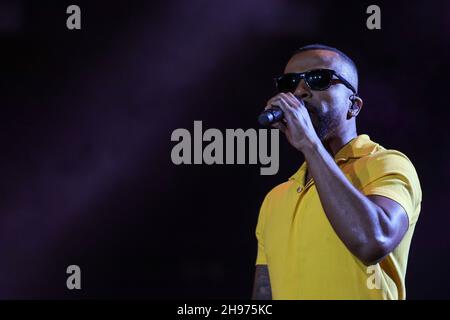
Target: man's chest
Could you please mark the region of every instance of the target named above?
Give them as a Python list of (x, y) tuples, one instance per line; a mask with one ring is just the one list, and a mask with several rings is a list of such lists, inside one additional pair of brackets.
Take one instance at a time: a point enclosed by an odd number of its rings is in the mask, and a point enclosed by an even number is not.
[(320, 199), (314, 184), (310, 184), (299, 193), (296, 185), (294, 185), (286, 197), (272, 206), (271, 211), (267, 218), (265, 232), (266, 248), (269, 254), (275, 254), (285, 251), (281, 248), (287, 248), (291, 245), (303, 250), (305, 246), (309, 248), (318, 246), (324, 241), (328, 242), (334, 235), (334, 231), (331, 226), (323, 210)]

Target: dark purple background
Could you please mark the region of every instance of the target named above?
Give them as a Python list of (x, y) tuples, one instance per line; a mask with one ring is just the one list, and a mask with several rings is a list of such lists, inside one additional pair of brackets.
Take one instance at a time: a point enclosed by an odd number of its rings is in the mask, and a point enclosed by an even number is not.
[[(366, 27), (366, 8), (373, 2), (258, 0), (215, 1), (207, 0), (170, 1), (60, 1), (0, 1), (0, 99), (1, 103), (0, 134), (2, 155), (0, 159), (0, 298), (247, 298), (251, 295), (256, 247), (254, 232), (259, 206), (266, 192), (295, 172), (303, 160), (282, 138), (280, 172), (274, 176), (259, 176), (259, 165), (209, 166), (174, 166), (170, 160), (172, 130), (185, 127), (192, 132), (194, 120), (202, 120), (204, 128), (257, 128), (256, 117), (273, 94), (272, 77), (282, 71), (292, 51), (302, 45), (318, 42), (338, 47), (355, 59), (360, 71), (360, 92), (366, 103), (358, 119), (358, 133), (365, 133), (385, 147), (400, 150), (410, 157), (417, 169), (423, 189), (422, 213), (413, 240), (407, 277), (407, 298), (449, 298), (450, 226), (450, 176), (448, 136), (449, 118), (448, 94), (450, 7), (449, 1), (416, 1), (376, 2), (382, 9), (382, 30), (369, 31)], [(66, 7), (74, 2), (82, 8), (82, 31), (66, 30)], [(76, 264), (82, 268), (82, 291), (66, 290), (66, 266)]]

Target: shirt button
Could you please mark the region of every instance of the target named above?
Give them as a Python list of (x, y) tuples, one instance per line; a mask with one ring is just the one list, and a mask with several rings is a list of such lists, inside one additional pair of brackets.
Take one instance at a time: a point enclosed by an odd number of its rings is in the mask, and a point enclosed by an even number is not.
[(301, 186), (297, 188), (297, 192), (300, 193), (303, 189)]

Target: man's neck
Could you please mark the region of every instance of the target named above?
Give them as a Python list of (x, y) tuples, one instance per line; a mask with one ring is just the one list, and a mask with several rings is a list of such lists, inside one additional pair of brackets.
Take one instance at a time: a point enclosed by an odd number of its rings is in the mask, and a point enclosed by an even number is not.
[[(351, 129), (353, 130), (348, 130), (340, 132), (335, 132), (334, 135), (322, 142), (325, 148), (330, 154), (333, 158), (341, 149), (353, 139), (357, 137), (356, 129)], [(310, 170), (309, 171), (307, 167), (306, 173), (305, 182), (306, 184), (312, 177), (310, 174)]]
[(353, 139), (357, 137), (357, 134), (355, 130), (351, 130), (351, 131), (344, 132), (333, 136), (326, 140), (323, 144), (326, 149), (333, 157), (347, 144)]

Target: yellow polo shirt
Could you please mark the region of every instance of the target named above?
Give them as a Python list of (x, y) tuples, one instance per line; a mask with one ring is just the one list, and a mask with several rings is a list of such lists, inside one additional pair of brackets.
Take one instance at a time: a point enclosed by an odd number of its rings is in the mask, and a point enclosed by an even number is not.
[(379, 263), (373, 266), (367, 267), (349, 251), (337, 235), (328, 220), (322, 207), (313, 179), (305, 186), (306, 161), (290, 179), (271, 190), (265, 198), (260, 210), (256, 231), (258, 246), (256, 264), (268, 265), (273, 299), (405, 299), (405, 276), (409, 249), (416, 222), (420, 211), (422, 194), (418, 176), (412, 163), (403, 153), (393, 150), (387, 150), (371, 140), (367, 134), (361, 134), (341, 148), (334, 158), (340, 168), (352, 184), (365, 195), (379, 195), (387, 197), (399, 203), (405, 210), (409, 219), (409, 227), (399, 246)]

